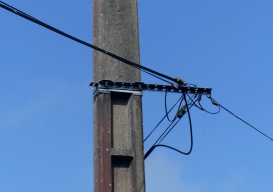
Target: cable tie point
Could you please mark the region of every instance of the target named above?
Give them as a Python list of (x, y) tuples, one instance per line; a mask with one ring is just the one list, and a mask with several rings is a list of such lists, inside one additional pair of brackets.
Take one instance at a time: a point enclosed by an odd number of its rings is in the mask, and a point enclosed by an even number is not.
[(177, 118), (178, 116), (178, 118), (182, 118), (183, 116), (186, 112), (186, 105), (183, 105), (179, 111), (178, 112)]
[(219, 103), (212, 98), (211, 99), (212, 104), (217, 105), (215, 106), (219, 106)]
[(185, 85), (186, 84), (184, 80), (178, 77), (174, 77), (174, 80), (179, 84)]

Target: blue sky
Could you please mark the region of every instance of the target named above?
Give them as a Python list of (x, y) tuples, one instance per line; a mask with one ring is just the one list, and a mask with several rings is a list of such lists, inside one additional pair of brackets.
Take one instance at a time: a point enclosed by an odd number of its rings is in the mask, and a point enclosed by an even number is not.
[[(36, 191), (43, 192), (58, 192), (93, 191), (92, 98), (92, 88), (88, 86), (92, 79), (92, 50), (8, 12), (0, 8), (1, 27), (0, 32), (0, 68), (1, 72), (0, 79), (1, 92), (0, 99), (0, 191), (23, 192)], [(273, 23), (273, 1), (207, 1), (159, 1), (139, 1), (139, 17), (141, 64), (170, 76), (178, 76), (190, 83), (194, 83), (202, 87), (213, 87), (212, 95), (217, 101), (240, 117), (272, 137), (273, 133), (272, 111), (273, 105), (271, 101), (272, 90), (270, 80), (272, 75)], [(268, 139), (235, 118), (223, 110), (218, 115), (209, 115), (197, 109), (191, 108), (194, 138), (193, 154), (185, 156), (163, 148), (157, 148), (145, 162), (146, 180), (147, 191), (232, 192), (240, 192), (273, 191), (272, 179), (273, 143)], [(59, 29), (88, 42), (92, 43), (92, 2), (88, 0), (77, 1), (29, 0), (21, 1), (7, 0), (5, 2)], [(144, 135), (147, 135), (164, 114), (164, 94), (144, 92), (143, 100)], [(185, 117), (163, 142), (185, 151), (189, 149), (189, 124)], [(146, 151), (167, 124), (165, 123), (145, 145)], [(142, 81), (146, 83), (164, 83), (143, 74)], [(209, 110), (213, 111), (217, 108), (211, 105), (204, 97), (201, 103)], [(168, 105), (174, 102), (178, 95), (170, 95)]]

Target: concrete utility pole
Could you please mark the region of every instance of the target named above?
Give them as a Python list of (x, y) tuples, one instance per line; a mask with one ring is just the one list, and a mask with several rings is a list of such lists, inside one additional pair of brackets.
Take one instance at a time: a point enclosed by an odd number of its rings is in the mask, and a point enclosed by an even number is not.
[[(141, 96), (130, 93), (124, 93), (112, 92), (109, 94), (101, 94), (95, 99), (93, 104), (94, 122), (94, 192), (145, 192), (144, 164), (143, 155), (143, 139), (142, 116), (142, 100)], [(99, 47), (136, 63), (140, 63), (139, 39), (138, 18), (138, 9), (137, 0), (93, 0), (92, 6), (93, 12), (93, 44)], [(101, 53), (93, 51), (93, 81), (97, 82), (101, 80), (108, 79), (114, 81), (135, 82), (140, 80), (140, 71)]]

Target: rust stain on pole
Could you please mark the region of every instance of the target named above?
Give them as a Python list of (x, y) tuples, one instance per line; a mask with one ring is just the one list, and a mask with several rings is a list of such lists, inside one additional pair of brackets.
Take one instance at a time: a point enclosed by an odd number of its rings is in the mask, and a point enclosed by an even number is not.
[[(126, 93), (112, 93), (110, 94), (100, 94), (93, 103), (94, 121), (94, 192), (144, 192), (145, 188), (143, 148), (142, 111), (142, 97)], [(93, 43), (97, 46), (132, 61), (136, 63), (140, 63), (139, 52), (138, 10), (136, 0), (93, 0), (92, 8), (93, 10)], [(93, 81), (98, 82), (99, 80), (108, 79), (115, 81), (124, 81), (131, 82), (140, 81), (140, 71), (122, 63), (110, 57), (97, 52), (93, 50)]]

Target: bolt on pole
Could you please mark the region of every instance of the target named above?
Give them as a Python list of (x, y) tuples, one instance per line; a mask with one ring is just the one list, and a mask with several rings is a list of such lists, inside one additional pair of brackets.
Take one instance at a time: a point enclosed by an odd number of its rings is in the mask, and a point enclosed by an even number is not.
[[(94, 100), (93, 107), (94, 152), (94, 192), (145, 192), (145, 181), (143, 151), (143, 136), (142, 113), (142, 96), (129, 93), (112, 92), (98, 95)], [(93, 37), (93, 44), (99, 47), (122, 57), (136, 63), (140, 63), (139, 37), (138, 18), (138, 4), (136, 0), (93, 0), (92, 5), (93, 19), (92, 23)], [(106, 79), (114, 81), (133, 82), (137, 82), (141, 80), (140, 71), (125, 64), (119, 61), (94, 50), (93, 53), (93, 81), (98, 82)]]

